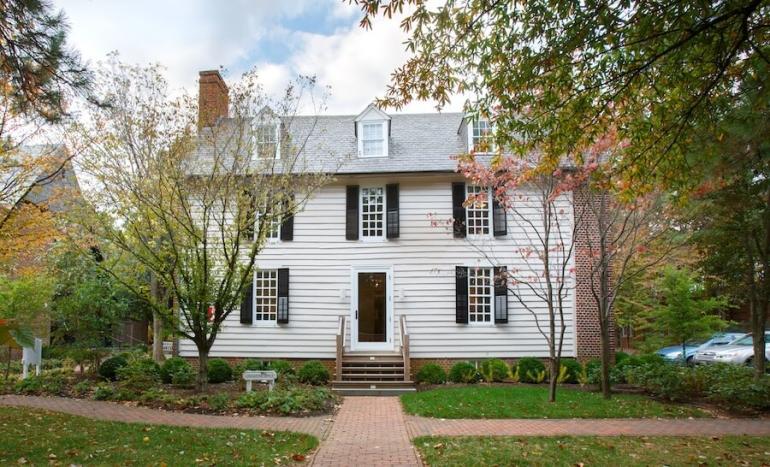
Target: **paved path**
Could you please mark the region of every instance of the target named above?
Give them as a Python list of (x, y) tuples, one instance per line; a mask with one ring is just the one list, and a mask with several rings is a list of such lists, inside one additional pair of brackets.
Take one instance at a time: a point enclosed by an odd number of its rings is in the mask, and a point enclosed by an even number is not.
[(399, 398), (395, 397), (345, 397), (342, 405), (327, 439), (323, 441), (313, 460), (313, 466), (421, 466), (414, 448), (411, 444)]
[(710, 436), (743, 435), (770, 436), (770, 419), (572, 419), (550, 420), (536, 419), (472, 420), (461, 419), (450, 420), (405, 416), (410, 438), (421, 436), (552, 436), (582, 435), (611, 436), (623, 435), (638, 436)]
[(304, 417), (224, 416), (180, 413), (142, 407), (128, 406), (119, 403), (57, 397), (44, 397), (4, 395), (0, 397), (0, 405), (32, 407), (102, 420), (136, 423), (213, 428), (232, 428), (298, 432), (310, 434), (322, 439), (331, 424), (330, 416)]

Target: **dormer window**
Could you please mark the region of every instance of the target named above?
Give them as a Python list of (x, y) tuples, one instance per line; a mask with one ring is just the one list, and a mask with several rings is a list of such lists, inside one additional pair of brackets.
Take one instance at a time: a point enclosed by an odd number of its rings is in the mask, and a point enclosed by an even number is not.
[(280, 159), (280, 147), (279, 143), (280, 123), (267, 123), (257, 126), (255, 137), (257, 157), (261, 159)]
[(468, 144), (469, 150), (479, 154), (486, 154), (495, 152), (494, 132), (494, 128), (487, 119), (475, 119), (468, 126)]
[(390, 131), (390, 117), (373, 105), (369, 105), (363, 112), (356, 117), (355, 122), (355, 130), (358, 143), (358, 153), (359, 157), (388, 157), (388, 143)]

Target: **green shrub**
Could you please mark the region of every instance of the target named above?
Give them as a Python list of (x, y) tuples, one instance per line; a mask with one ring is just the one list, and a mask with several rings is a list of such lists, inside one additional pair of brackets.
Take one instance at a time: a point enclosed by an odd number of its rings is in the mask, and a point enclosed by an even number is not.
[(83, 396), (89, 392), (91, 388), (91, 381), (87, 380), (83, 380), (74, 385), (72, 388), (73, 393), (78, 396)]
[(436, 364), (430, 363), (421, 367), (416, 376), (416, 381), (421, 384), (444, 384), (447, 379), (447, 375), (443, 368)]
[(303, 383), (314, 385), (323, 385), (329, 382), (330, 376), (328, 369), (319, 361), (315, 360), (312, 360), (305, 363), (300, 369), (298, 373), (299, 381)]
[(117, 378), (117, 370), (124, 367), (128, 365), (128, 362), (125, 356), (119, 354), (111, 357), (103, 361), (99, 367), (98, 372), (101, 377), (107, 380), (111, 381), (115, 381)]
[(582, 374), (583, 370), (582, 366), (577, 360), (571, 359), (561, 359), (561, 366), (567, 369), (564, 378), (561, 382), (563, 383), (574, 384), (578, 383), (578, 377)]
[(619, 352), (626, 356), (616, 361), (616, 365), (610, 370), (610, 378), (612, 383), (628, 383), (628, 372), (632, 369), (644, 365), (651, 366), (659, 366), (668, 363), (664, 358), (656, 354), (646, 354), (639, 356), (633, 356)]
[(615, 353), (615, 364), (617, 365), (628, 359), (633, 356), (625, 352), (619, 351)]
[(586, 362), (585, 369), (588, 384), (601, 384), (601, 361), (598, 359), (592, 359)]
[(276, 371), (279, 377), (283, 376), (292, 375), (296, 374), (295, 368), (288, 362), (284, 360), (276, 360), (268, 362), (267, 368)]
[(131, 401), (139, 399), (139, 395), (134, 391), (125, 387), (119, 387), (111, 398), (112, 400), (121, 401)]
[(173, 357), (164, 361), (160, 368), (160, 374), (162, 382), (166, 384), (171, 384), (173, 379), (174, 374), (180, 371), (192, 371), (192, 365), (184, 359), (180, 357)]
[(14, 388), (14, 392), (18, 394), (31, 395), (37, 395), (42, 393), (44, 384), (43, 378), (40, 376), (29, 376), (28, 378), (20, 380), (16, 383)]
[(219, 393), (208, 397), (207, 401), (209, 406), (212, 410), (219, 411), (225, 410), (228, 406), (230, 399), (229, 395), (225, 393)]
[(509, 369), (508, 365), (503, 360), (497, 359), (491, 359), (483, 362), (480, 368), (480, 373), (486, 383), (497, 382), (502, 382), (508, 377)]
[[(526, 383), (541, 383), (545, 378), (545, 374), (546, 370), (544, 364), (538, 359), (530, 357), (526, 357), (521, 359), (517, 362), (520, 381)], [(543, 378), (539, 377), (543, 374)]]
[(232, 366), (232, 375), (233, 379), (237, 381), (241, 380), (244, 371), (264, 370), (268, 369), (267, 367), (267, 363), (261, 360), (251, 359), (245, 359)]
[(160, 383), (161, 379), (160, 374), (160, 368), (158, 364), (148, 357), (142, 357), (144, 358), (130, 359), (128, 365), (117, 370), (117, 379), (122, 387), (135, 391), (142, 391), (153, 387)]
[(147, 402), (162, 401), (168, 395), (163, 389), (159, 388), (151, 388), (139, 394), (139, 400), (146, 403)]
[(108, 400), (113, 397), (115, 392), (113, 386), (106, 384), (100, 384), (95, 388), (93, 395), (93, 399), (98, 400)]
[(208, 361), (207, 369), (208, 373), (208, 382), (216, 384), (226, 382), (232, 380), (232, 369), (225, 359), (215, 358)]
[(277, 387), (272, 391), (261, 390), (249, 392), (244, 394), (236, 400), (235, 405), (240, 408), (253, 409), (263, 413), (279, 413), (284, 415), (305, 414), (331, 410), (337, 398), (326, 388), (297, 387), (283, 388)]
[(195, 369), (190, 365), (186, 366), (181, 366), (176, 369), (171, 375), (171, 385), (178, 387), (191, 387), (195, 381), (197, 375)]
[(477, 383), (481, 378), (475, 366), (469, 362), (458, 362), (451, 367), (448, 378), (451, 382), (470, 384)]

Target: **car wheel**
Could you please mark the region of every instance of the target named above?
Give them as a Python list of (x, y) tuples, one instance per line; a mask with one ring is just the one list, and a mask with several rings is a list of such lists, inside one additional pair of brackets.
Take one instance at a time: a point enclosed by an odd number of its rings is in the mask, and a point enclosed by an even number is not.
[(754, 366), (753, 361), (753, 357), (751, 357), (747, 359), (745, 363), (746, 366), (752, 367)]
[(686, 365), (689, 366), (690, 366), (694, 365), (693, 358), (693, 356), (691, 356), (686, 358)]

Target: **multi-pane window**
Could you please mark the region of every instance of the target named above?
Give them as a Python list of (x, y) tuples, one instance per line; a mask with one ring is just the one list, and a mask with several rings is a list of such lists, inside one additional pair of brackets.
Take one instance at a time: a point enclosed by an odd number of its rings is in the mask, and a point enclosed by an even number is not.
[(274, 240), (280, 238), (280, 222), (274, 217), (266, 222), (264, 227), (266, 230), (265, 238), (269, 240)]
[(257, 127), (256, 132), (256, 144), (257, 156), (264, 159), (277, 158), (279, 157), (277, 140), (278, 126), (265, 124)]
[(470, 148), (476, 152), (483, 153), (494, 152), (493, 128), (487, 120), (474, 120), (472, 123), (470, 133)]
[(361, 188), (361, 237), (382, 237), (384, 230), (384, 214), (385, 210), (384, 195), (384, 187)]
[(468, 268), (468, 321), (472, 323), (483, 323), (491, 321), (492, 311), (493, 283), (493, 272), (492, 268)]
[(377, 156), (383, 156), (384, 140), (383, 123), (362, 123), (362, 156), (366, 157)]
[(488, 235), (490, 227), (490, 214), (489, 191), (482, 187), (468, 184), (466, 187), (466, 195), (470, 203), (466, 208), (466, 213), (467, 235)]
[(277, 317), (278, 274), (278, 270), (259, 270), (255, 272), (255, 288), (254, 292), (255, 310), (255, 321), (275, 321)]

